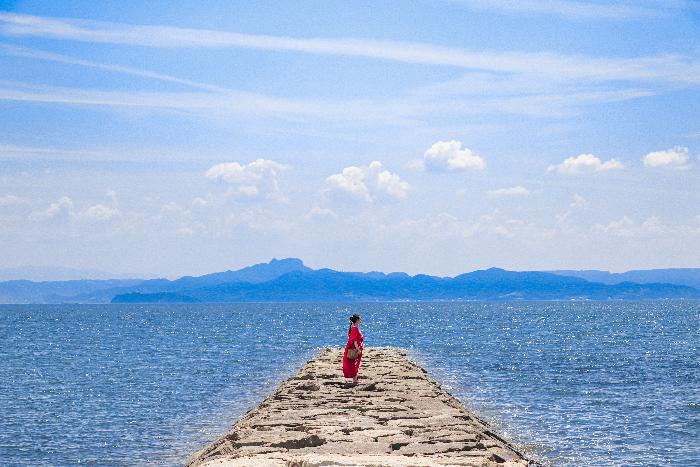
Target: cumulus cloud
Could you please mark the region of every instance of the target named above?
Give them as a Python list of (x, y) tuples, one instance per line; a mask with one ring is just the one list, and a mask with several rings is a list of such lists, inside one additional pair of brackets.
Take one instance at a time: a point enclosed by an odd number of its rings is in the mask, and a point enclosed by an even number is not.
[(166, 213), (189, 213), (189, 211), (176, 202), (170, 201), (162, 206), (161, 208), (161, 212)]
[(397, 223), (379, 223), (379, 232), (383, 238), (400, 239), (410, 239), (414, 241), (418, 238), (434, 241), (447, 241), (452, 242), (473, 237), (477, 235), (496, 236), (511, 238), (518, 238), (524, 236), (550, 237), (554, 233), (550, 230), (542, 228), (528, 221), (510, 218), (496, 210), (490, 213), (484, 214), (476, 218), (462, 219), (446, 212), (435, 214), (429, 214), (424, 217), (415, 219), (406, 219)]
[(576, 209), (584, 208), (587, 204), (587, 200), (582, 196), (578, 194), (574, 194), (573, 199), (569, 206)]
[(531, 193), (527, 188), (519, 185), (519, 186), (510, 187), (492, 190), (488, 191), (487, 193), (489, 197), (508, 197), (527, 196)]
[(369, 201), (371, 201), (368, 188), (365, 182), (367, 177), (366, 173), (368, 170), (361, 167), (351, 166), (343, 169), (341, 173), (331, 175), (326, 179), (326, 183), (329, 187), (346, 192), (358, 197), (362, 197)]
[(64, 196), (53, 202), (44, 210), (34, 212), (30, 215), (30, 219), (40, 221), (67, 219), (80, 221), (85, 220), (107, 221), (121, 214), (120, 210), (117, 206), (116, 194), (110, 191), (106, 194), (114, 202), (112, 207), (100, 203), (93, 205), (81, 210), (76, 207), (74, 202), (69, 196)]
[(350, 166), (343, 169), (341, 173), (330, 175), (326, 180), (326, 184), (329, 189), (347, 193), (355, 197), (361, 198), (369, 202), (373, 201), (377, 196), (383, 194), (398, 199), (405, 199), (411, 189), (410, 185), (397, 174), (393, 173), (388, 170), (382, 170), (383, 167), (380, 161), (373, 161), (367, 166)]
[(689, 155), (689, 149), (686, 147), (677, 147), (665, 150), (650, 152), (641, 159), (646, 167), (657, 168), (667, 168), (684, 169), (689, 167), (688, 163), (690, 158)]
[(286, 201), (286, 197), (280, 191), (277, 178), (280, 172), (290, 169), (289, 165), (283, 164), (270, 160), (260, 158), (250, 163), (244, 164), (237, 162), (221, 163), (213, 166), (204, 174), (209, 180), (221, 181), (231, 185), (232, 189), (231, 193), (244, 197), (253, 198), (261, 196), (280, 201)]
[(598, 172), (612, 170), (623, 169), (625, 164), (614, 158), (607, 161), (603, 161), (593, 154), (580, 154), (579, 156), (566, 158), (562, 163), (555, 165), (551, 165), (547, 168), (547, 172), (557, 172), (563, 174), (573, 174), (587, 172)]
[(635, 223), (629, 216), (624, 216), (617, 220), (612, 221), (607, 224), (596, 224), (592, 227), (592, 231), (599, 234), (609, 234), (624, 237), (628, 237), (633, 235), (633, 228), (635, 227)]
[(83, 217), (96, 220), (103, 221), (109, 220), (118, 215), (119, 214), (119, 210), (115, 208), (106, 206), (102, 204), (97, 204), (87, 208), (81, 213)]
[(479, 223), (464, 221), (449, 213), (442, 212), (437, 214), (430, 214), (418, 219), (406, 219), (398, 223), (382, 224), (379, 227), (384, 237), (394, 238), (404, 236), (414, 239), (419, 237), (435, 241), (439, 241), (468, 238), (475, 234), (479, 229)]
[(484, 159), (468, 148), (462, 148), (462, 141), (451, 140), (449, 141), (439, 141), (435, 143), (425, 152), (421, 167), (436, 170), (458, 171), (475, 170), (483, 170), (486, 165)]
[(628, 238), (649, 238), (653, 237), (666, 240), (674, 236), (689, 237), (694, 238), (700, 236), (700, 216), (685, 223), (675, 224), (668, 224), (663, 221), (657, 216), (651, 216), (639, 222), (628, 216), (623, 216), (618, 220), (611, 221), (606, 224), (596, 224), (591, 227), (591, 231), (596, 234)]
[(69, 217), (74, 215), (74, 204), (70, 197), (64, 196), (50, 204), (45, 210), (32, 213), (30, 217), (34, 220), (49, 220), (64, 217)]
[(198, 208), (204, 208), (213, 204), (214, 202), (214, 196), (210, 193), (209, 193), (204, 197), (195, 197), (191, 202), (192, 206)]
[(337, 219), (338, 217), (336, 213), (332, 210), (328, 208), (323, 208), (316, 206), (311, 209), (305, 216), (306, 219), (321, 218), (328, 218)]
[(410, 185), (401, 179), (399, 175), (386, 170), (384, 170), (377, 175), (377, 186), (378, 190), (382, 191), (396, 198), (405, 199), (410, 189)]

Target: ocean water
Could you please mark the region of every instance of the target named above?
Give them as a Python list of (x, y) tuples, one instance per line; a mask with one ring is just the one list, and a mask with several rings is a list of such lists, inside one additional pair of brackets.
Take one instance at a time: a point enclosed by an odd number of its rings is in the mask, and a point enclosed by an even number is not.
[(164, 305), (112, 305), (0, 306), (0, 458), (5, 465), (179, 465), (196, 450), (211, 442), (324, 346), (345, 344), (347, 317), (356, 311), (363, 315), (363, 330), (368, 346), (402, 346), (447, 389), (526, 452), (551, 465), (700, 465), (700, 301), (658, 301), (652, 302), (444, 303)]

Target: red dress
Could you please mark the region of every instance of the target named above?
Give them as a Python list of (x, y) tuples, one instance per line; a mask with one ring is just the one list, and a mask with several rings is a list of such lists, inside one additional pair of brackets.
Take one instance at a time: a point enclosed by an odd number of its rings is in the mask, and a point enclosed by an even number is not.
[[(363, 345), (363, 335), (357, 326), (352, 326), (349, 334), (348, 341), (345, 348), (342, 367), (344, 376), (347, 378), (354, 378), (357, 376), (361, 360)], [(354, 342), (357, 342), (360, 352), (357, 359), (352, 360), (347, 357), (347, 353), (350, 348), (354, 348)]]

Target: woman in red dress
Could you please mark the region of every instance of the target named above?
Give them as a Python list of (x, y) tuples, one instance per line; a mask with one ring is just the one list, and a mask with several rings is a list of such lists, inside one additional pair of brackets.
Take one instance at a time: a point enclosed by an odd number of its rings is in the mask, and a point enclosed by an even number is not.
[[(361, 319), (358, 314), (354, 314), (350, 319), (351, 325), (348, 331), (348, 341), (345, 348), (342, 367), (344, 376), (347, 378), (352, 378), (354, 384), (358, 384), (358, 373), (362, 355), (363, 343), (363, 336), (359, 328), (359, 324), (361, 323)], [(353, 349), (357, 350), (357, 357), (353, 359), (348, 357), (348, 350)]]

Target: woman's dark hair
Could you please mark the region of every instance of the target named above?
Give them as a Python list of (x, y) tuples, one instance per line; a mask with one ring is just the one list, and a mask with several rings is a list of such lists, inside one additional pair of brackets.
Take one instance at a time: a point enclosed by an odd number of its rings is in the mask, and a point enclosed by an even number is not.
[(352, 327), (352, 325), (356, 323), (361, 318), (359, 314), (353, 314), (349, 319), (351, 323), (351, 324), (348, 331), (348, 336), (350, 335)]

